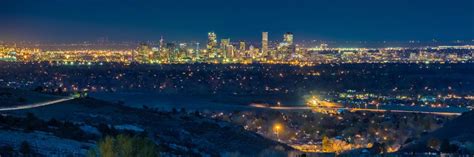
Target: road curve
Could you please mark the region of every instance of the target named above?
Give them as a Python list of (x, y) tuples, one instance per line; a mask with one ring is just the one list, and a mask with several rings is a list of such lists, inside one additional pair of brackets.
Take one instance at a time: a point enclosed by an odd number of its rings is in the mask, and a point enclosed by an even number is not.
[(68, 101), (76, 98), (74, 97), (70, 96), (72, 97), (60, 98), (62, 99), (52, 100), (50, 101), (37, 103), (26, 105), (17, 106), (11, 107), (0, 108), (0, 111), (10, 111), (19, 110), (35, 108), (40, 107), (51, 105), (58, 103), (59, 103), (63, 102)]
[[(379, 112), (386, 112), (391, 111), (389, 112), (406, 113), (415, 113), (430, 114), (448, 116), (457, 116), (462, 115), (462, 113), (454, 112), (443, 112), (429, 111), (425, 111), (405, 110), (399, 110), (379, 109), (359, 108), (332, 108), (330, 109), (339, 110), (337, 109), (347, 110), (352, 112), (356, 111), (360, 111)], [(263, 108), (275, 110), (311, 110), (312, 108), (308, 106), (271, 106), (259, 104), (252, 104), (249, 106), (256, 108)]]

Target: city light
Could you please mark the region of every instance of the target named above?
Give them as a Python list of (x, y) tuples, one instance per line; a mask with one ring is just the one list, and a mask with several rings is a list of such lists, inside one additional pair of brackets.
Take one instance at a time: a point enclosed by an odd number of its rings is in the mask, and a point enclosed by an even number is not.
[(176, 156), (231, 157), (247, 157), (383, 156), (433, 156), (474, 156), (474, 0), (381, 1), (327, 0), (216, 1), (130, 0), (126, 1), (106, 0), (92, 1), (70, 0), (2, 0), (0, 4), (0, 133), (0, 157), (66, 156), (83, 157), (172, 157)]
[[(268, 40), (269, 32), (262, 32), (262, 36), (261, 47), (256, 47), (253, 43), (242, 41), (234, 42), (227, 38), (221, 38), (219, 44), (216, 32), (209, 32), (207, 44), (205, 49), (200, 49), (198, 42), (183, 43), (165, 42), (163, 35), (158, 44), (144, 43), (139, 43), (135, 49), (120, 49), (116, 50), (94, 49), (68, 49), (60, 50), (56, 49), (52, 50), (47, 49), (24, 47), (26, 48), (6, 45), (0, 45), (0, 60), (18, 62), (54, 62), (65, 63), (73, 65), (77, 63), (80, 65), (87, 63), (114, 62), (126, 64), (136, 63), (145, 64), (176, 64), (199, 63), (226, 64), (233, 64), (237, 63), (244, 64), (254, 63), (271, 64), (287, 64), (297, 66), (311, 66), (319, 64), (358, 64), (368, 63), (372, 64), (379, 63), (383, 64), (390, 63), (421, 63), (425, 64), (440, 63), (464, 63), (473, 61), (474, 53), (474, 45), (454, 46), (437, 46), (429, 47), (395, 48), (391, 47), (383, 48), (351, 48), (337, 47), (331, 48), (329, 44), (323, 43), (316, 47), (305, 47), (294, 43), (294, 34), (290, 32), (285, 33), (281, 42), (275, 42), (278, 44), (273, 44)], [(454, 50), (460, 51), (461, 53), (450, 52)]]

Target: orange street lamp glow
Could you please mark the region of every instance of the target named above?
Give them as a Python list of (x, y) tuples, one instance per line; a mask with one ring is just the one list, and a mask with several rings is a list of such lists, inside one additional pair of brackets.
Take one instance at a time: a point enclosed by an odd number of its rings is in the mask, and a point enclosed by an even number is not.
[(280, 139), (279, 138), (279, 134), (280, 132), (283, 128), (283, 126), (279, 123), (275, 123), (273, 127), (273, 130), (276, 135), (278, 139), (279, 141)]
[(278, 124), (278, 123), (273, 126), (275, 127), (273, 127), (275, 132), (279, 132), (282, 128), (281, 124)]

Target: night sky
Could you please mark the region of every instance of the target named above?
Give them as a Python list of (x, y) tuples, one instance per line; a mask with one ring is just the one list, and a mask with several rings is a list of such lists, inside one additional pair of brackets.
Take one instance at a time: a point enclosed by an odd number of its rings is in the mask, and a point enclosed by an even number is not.
[(296, 41), (305, 39), (328, 40), (367, 40), (371, 41), (390, 40), (474, 40), (474, 0), (185, 0), (68, 0), (0, 0), (0, 40), (11, 41), (16, 40), (45, 41), (94, 41), (101, 37), (106, 37), (114, 41), (145, 40), (158, 40), (162, 34), (166, 39), (185, 41), (197, 40), (201, 41), (206, 40), (207, 32), (215, 31), (219, 38), (231, 38), (231, 40), (251, 40), (258, 41), (262, 31), (268, 31), (270, 40), (280, 40), (284, 32), (294, 32)]

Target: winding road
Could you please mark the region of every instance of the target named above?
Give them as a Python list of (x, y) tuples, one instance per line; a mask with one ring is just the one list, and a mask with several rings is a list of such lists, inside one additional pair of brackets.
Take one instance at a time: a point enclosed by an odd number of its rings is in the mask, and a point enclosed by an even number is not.
[(13, 111), (17, 110), (30, 109), (40, 107), (51, 105), (58, 103), (59, 103), (71, 100), (77, 98), (73, 96), (70, 97), (68, 97), (54, 100), (43, 102), (35, 103), (27, 105), (16, 106), (10, 107), (0, 108), (0, 111)]
[[(391, 111), (389, 112), (406, 113), (417, 113), (430, 114), (448, 116), (458, 116), (463, 114), (459, 112), (446, 112), (430, 111), (426, 111), (406, 110), (398, 110), (380, 109), (360, 108), (349, 108), (337, 107), (335, 108), (328, 108), (326, 109), (340, 110), (338, 109), (347, 110), (352, 112), (359, 111), (379, 112), (386, 112)], [(307, 106), (269, 106), (258, 104), (252, 104), (249, 106), (257, 108), (265, 108), (275, 110), (311, 110), (314, 108)]]
[[(417, 113), (432, 114), (449, 116), (453, 116), (453, 115), (457, 116), (462, 114), (463, 113), (453, 112), (438, 112), (420, 111), (398, 110), (375, 109), (363, 108), (343, 108), (337, 107), (339, 108), (331, 108), (334, 109), (340, 109), (352, 111), (360, 111), (381, 112), (385, 112), (390, 111), (390, 112), (411, 113)], [(72, 96), (64, 98), (43, 102), (26, 105), (16, 106), (10, 107), (0, 108), (0, 112), (3, 111), (13, 111), (18, 110), (29, 109), (46, 106), (55, 104), (71, 100), (77, 98), (77, 96)], [(292, 106), (269, 106), (258, 104), (251, 104), (250, 107), (259, 108), (264, 108), (276, 110), (311, 110), (312, 108), (308, 106), (298, 106), (300, 107)]]

